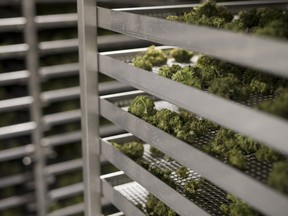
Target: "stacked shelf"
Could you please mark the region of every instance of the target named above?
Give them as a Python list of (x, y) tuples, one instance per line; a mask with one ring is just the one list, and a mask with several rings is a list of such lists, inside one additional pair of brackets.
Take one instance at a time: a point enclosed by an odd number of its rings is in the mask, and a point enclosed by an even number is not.
[[(287, 79), (287, 63), (285, 59), (288, 52), (288, 47), (286, 41), (253, 37), (247, 35), (211, 28), (174, 22), (162, 19), (168, 15), (173, 15), (188, 11), (196, 5), (190, 5), (117, 9), (109, 9), (96, 6), (94, 0), (78, 1), (80, 20), (79, 28), (80, 32), (81, 94), (83, 101), (82, 120), (85, 133), (83, 140), (83, 151), (85, 192), (87, 215), (96, 215), (101, 213), (100, 197), (101, 193), (126, 215), (145, 215), (145, 211), (139, 206), (144, 206), (147, 199), (147, 190), (180, 215), (215, 215), (224, 215), (220, 210), (220, 205), (229, 203), (225, 194), (230, 193), (246, 202), (263, 215), (287, 215), (288, 197), (267, 185), (267, 175), (271, 170), (271, 164), (257, 162), (253, 157), (248, 158), (248, 169), (244, 172), (230, 165), (226, 161), (220, 160), (203, 151), (200, 147), (210, 142), (211, 138), (207, 135), (204, 140), (197, 140), (198, 143), (191, 145), (161, 130), (128, 112), (127, 107), (138, 94), (148, 94), (159, 100), (163, 100), (234, 131), (252, 138), (260, 143), (286, 155), (288, 151), (286, 144), (288, 127), (287, 120), (257, 110), (247, 104), (241, 104), (159, 76), (155, 73), (146, 71), (135, 67), (130, 64), (133, 58), (143, 53), (144, 49), (138, 49), (109, 52), (101, 52), (97, 51), (96, 31), (92, 32), (90, 26), (96, 26), (127, 35), (149, 40), (153, 42), (170, 46), (175, 46), (213, 56), (229, 62), (251, 67)], [(189, 170), (189, 177), (195, 179), (201, 176), (208, 182), (196, 198), (189, 199), (184, 196), (179, 185), (175, 189), (152, 174), (151, 170), (126, 156), (113, 147), (110, 141), (116, 141), (123, 144), (131, 138), (135, 137), (157, 148), (174, 160), (168, 162), (154, 158), (145, 150), (143, 158), (148, 162), (158, 165), (164, 169), (168, 167), (173, 174), (179, 166), (186, 166)], [(97, 79), (102, 73), (119, 81), (130, 85), (139, 90), (101, 96), (97, 87)], [(104, 156), (110, 162), (125, 173), (130, 179), (121, 183), (123, 172), (112, 179), (119, 179), (120, 183), (110, 185), (101, 178), (98, 170), (100, 163), (100, 156)], [(100, 115), (130, 133), (112, 137), (101, 138), (98, 129)], [(274, 5), (287, 8), (287, 1), (270, 2), (266, 1), (221, 3), (233, 11), (237, 11), (244, 8), (261, 7)], [(158, 49), (168, 49), (173, 47), (158, 47)], [(91, 46), (96, 48), (91, 53)]]
[(28, 46), (24, 37), (24, 32), (26, 20), (22, 11), (22, 5), (20, 3), (10, 7), (8, 6), (1, 8), (1, 14), (0, 29), (1, 33), (0, 62), (1, 67), (0, 72), (0, 111), (2, 116), (0, 126), (0, 136), (1, 142), (0, 151), (0, 171), (1, 175), (0, 186), (1, 193), (0, 202), (0, 215), (15, 215), (23, 213), (29, 215), (31, 212), (28, 205), (35, 201), (33, 193), (33, 188), (29, 187), (29, 183), (33, 180), (33, 170), (31, 164), (31, 157), (35, 152), (35, 146), (33, 143), (31, 135), (35, 125), (29, 117), (29, 111), (33, 103), (33, 99), (28, 90), (30, 73), (29, 73), (25, 63), (25, 56), (28, 50)]

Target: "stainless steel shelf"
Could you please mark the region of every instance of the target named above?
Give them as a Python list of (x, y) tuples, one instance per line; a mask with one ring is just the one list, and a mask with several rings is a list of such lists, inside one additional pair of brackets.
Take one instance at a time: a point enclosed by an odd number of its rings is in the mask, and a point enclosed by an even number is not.
[[(123, 9), (119, 10), (114, 10), (98, 7), (98, 16), (97, 18), (99, 27), (155, 42), (161, 44), (171, 45), (217, 57), (221, 59), (246, 66), (253, 67), (279, 76), (288, 77), (287, 69), (288, 65), (286, 58), (288, 51), (288, 42), (270, 39), (265, 39), (243, 34), (235, 33), (219, 29), (174, 22), (163, 19), (137, 14), (132, 10), (128, 11)], [(152, 8), (148, 11), (154, 10), (155, 13), (159, 12), (159, 8)], [(281, 1), (282, 4), (287, 4), (287, 1)], [(256, 2), (261, 5), (260, 1)], [(269, 2), (265, 1), (265, 5)], [(241, 3), (246, 5), (246, 2)], [(274, 1), (270, 3), (273, 5)]]
[(77, 14), (73, 13), (69, 14), (64, 14), (48, 15), (44, 15), (35, 17), (35, 21), (38, 29), (57, 28), (65, 26), (65, 27), (74, 26), (76, 27), (78, 18)]
[(40, 54), (53, 54), (69, 52), (78, 50), (78, 39), (67, 39), (65, 40), (50, 41), (44, 42), (40, 42), (39, 44), (39, 48)]
[(28, 50), (28, 45), (26, 44), (17, 44), (13, 45), (10, 45), (0, 46), (0, 59), (14, 58), (23, 57), (26, 53)]
[(59, 163), (47, 166), (45, 169), (46, 174), (49, 175), (54, 175), (61, 174), (77, 170), (82, 169), (83, 163), (82, 159), (75, 159), (70, 161)]
[(0, 101), (0, 112), (11, 111), (19, 110), (20, 109), (24, 109), (30, 106), (33, 102), (33, 98), (31, 96), (28, 96), (24, 97), (17, 98), (5, 100)]
[(23, 205), (24, 204), (26, 204), (34, 200), (34, 195), (32, 194), (28, 194), (20, 196), (15, 196), (8, 198), (0, 200), (0, 210), (8, 209), (11, 208)]
[(63, 208), (59, 210), (54, 211), (48, 214), (47, 216), (67, 216), (74, 215), (78, 213), (80, 213), (84, 211), (84, 204), (82, 203), (81, 203), (71, 206)]
[(18, 17), (16, 18), (10, 18), (0, 19), (0, 32), (11, 31), (22, 31), (26, 23), (26, 19), (22, 17)]
[[(116, 207), (127, 215), (140, 216), (144, 216), (145, 214), (141, 211), (131, 202), (132, 200), (129, 201), (121, 192), (121, 188), (119, 191), (112, 187), (117, 185), (113, 185), (113, 180), (115, 183), (122, 184), (126, 182), (121, 182), (121, 178), (123, 174), (123, 172), (119, 171), (121, 172), (118, 172), (102, 176), (101, 175), (102, 185), (102, 192), (103, 196), (112, 202)], [(137, 196), (137, 191), (130, 190), (132, 195), (134, 191), (135, 196)], [(120, 178), (120, 182), (118, 183), (118, 182)]]
[[(280, 151), (284, 153), (288, 153), (288, 146), (286, 145), (288, 126), (287, 121), (276, 117), (239, 104), (234, 102), (191, 87), (157, 75), (157, 74), (140, 69), (106, 55), (105, 54), (99, 55), (99, 70), (103, 73), (122, 82), (126, 82), (138, 89), (143, 90), (164, 100), (176, 104), (180, 107), (213, 121), (225, 127), (255, 139), (262, 143)], [(278, 129), (273, 131), (273, 136), (271, 136), (271, 128)]]
[[(227, 191), (238, 196), (260, 211), (273, 215), (285, 215), (288, 198), (282, 194), (266, 186), (260, 182), (250, 177), (236, 169), (201, 151), (151, 125), (116, 106), (102, 98), (100, 101), (100, 105), (101, 115), (118, 125), (122, 127), (144, 141), (153, 145), (184, 165), (197, 172), (215, 184)], [(199, 163), (199, 161), (205, 161), (205, 163)]]
[(33, 129), (35, 129), (36, 125), (34, 122), (27, 122), (29, 123), (24, 123), (11, 126), (4, 127), (0, 128), (0, 138), (2, 139), (4, 138), (8, 138), (23, 135), (30, 134)]
[(79, 64), (77, 63), (74, 63), (70, 64), (58, 65), (54, 66), (42, 67), (39, 72), (43, 80), (47, 80), (53, 78), (62, 77), (79, 74)]
[(63, 89), (55, 90), (44, 92), (42, 93), (41, 98), (44, 104), (51, 103), (55, 102), (68, 100), (72, 99), (76, 99), (80, 97), (80, 87), (70, 87), (72, 88), (67, 88)]
[(0, 180), (0, 188), (11, 187), (9, 186), (19, 185), (29, 181), (30, 180), (32, 180), (32, 173), (20, 173), (22, 174), (12, 175), (14, 176), (2, 177)]
[[(102, 140), (101, 143), (101, 147), (103, 156), (108, 160), (115, 166), (121, 170), (131, 178), (139, 183), (149, 191), (151, 192), (161, 200), (167, 205), (172, 207), (178, 214), (185, 216), (190, 216), (192, 211), (196, 215), (203, 215), (208, 216), (209, 214), (190, 201), (182, 195), (160, 180), (152, 174), (139, 165), (129, 158), (124, 155), (113, 147), (108, 141)], [(146, 180), (149, 179), (149, 181)]]
[(61, 199), (62, 199), (73, 196), (74, 195), (82, 194), (84, 190), (84, 185), (81, 181), (81, 183), (79, 183), (67, 186), (57, 189), (52, 190), (48, 192), (50, 201), (55, 201)]
[(46, 129), (56, 125), (78, 121), (81, 119), (81, 111), (79, 110), (71, 110), (73, 111), (69, 111), (53, 114), (47, 115), (43, 117), (43, 123), (46, 128)]
[(24, 83), (29, 78), (30, 74), (28, 71), (15, 71), (17, 72), (12, 72), (4, 73), (0, 74), (0, 86), (5, 85), (17, 83)]
[(0, 163), (6, 161), (21, 158), (33, 154), (35, 150), (35, 146), (33, 144), (29, 144), (21, 147), (17, 147), (5, 150), (0, 151)]
[[(55, 146), (62, 145), (74, 142), (80, 142), (82, 137), (82, 135), (81, 131), (77, 131), (75, 132), (71, 132), (59, 135), (56, 135), (44, 138), (43, 141), (43, 146), (49, 147), (50, 146)], [(125, 132), (123, 129), (117, 126), (113, 125), (108, 125), (104, 126), (101, 126), (100, 131), (101, 138), (102, 137), (111, 136)]]
[[(78, 87), (74, 87), (62, 89), (43, 92), (41, 96), (43, 103), (47, 104), (55, 102), (68, 100), (72, 99), (76, 99), (80, 97), (80, 87), (76, 86)], [(110, 94), (113, 93), (132, 90), (135, 89), (127, 84), (126, 84), (116, 81), (111, 81), (107, 82), (104, 82), (99, 84), (99, 89), (100, 95)], [(1, 110), (1, 105), (0, 107), (0, 112)]]
[(82, 135), (81, 131), (77, 131), (75, 132), (71, 132), (59, 135), (56, 135), (44, 138), (43, 143), (43, 145), (48, 147), (49, 146), (54, 146), (66, 144), (68, 143), (81, 141)]
[(99, 83), (99, 94), (102, 95), (110, 94), (118, 92), (127, 91), (133, 90), (134, 88), (129, 85), (125, 83), (123, 83), (116, 81), (111, 81), (107, 82)]
[(151, 45), (151, 42), (150, 42), (136, 38), (131, 37), (131, 36), (117, 34), (115, 35), (111, 35), (99, 36), (97, 37), (98, 43), (98, 49), (101, 50), (116, 50), (123, 49), (124, 46), (126, 49), (131, 48), (139, 47), (143, 47)]

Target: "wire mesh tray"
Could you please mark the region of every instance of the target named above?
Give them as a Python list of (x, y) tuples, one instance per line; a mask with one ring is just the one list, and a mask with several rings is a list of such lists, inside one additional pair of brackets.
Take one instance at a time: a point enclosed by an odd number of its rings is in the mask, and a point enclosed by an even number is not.
[[(142, 48), (140, 49), (134, 49), (121, 51), (109, 52), (105, 53), (105, 55), (107, 55), (118, 60), (126, 63), (131, 64), (134, 57), (143, 55), (143, 53), (148, 49), (146, 48)], [(239, 102), (237, 102), (250, 107), (253, 107), (262, 102), (275, 98), (278, 95), (274, 93), (272, 94), (260, 94), (251, 93), (247, 99), (248, 100), (246, 100)], [(174, 58), (168, 58), (166, 65), (168, 66), (172, 66), (173, 64), (177, 64), (182, 67), (189, 66), (194, 66), (199, 58), (199, 57), (198, 53), (191, 58), (190, 63), (182, 63), (176, 62)], [(174, 48), (175, 47), (167, 46), (158, 46), (157, 49), (161, 49), (165, 52), (170, 50)], [(161, 66), (153, 66), (152, 71), (153, 73), (158, 74), (159, 70)], [(207, 92), (207, 89), (202, 90)]]

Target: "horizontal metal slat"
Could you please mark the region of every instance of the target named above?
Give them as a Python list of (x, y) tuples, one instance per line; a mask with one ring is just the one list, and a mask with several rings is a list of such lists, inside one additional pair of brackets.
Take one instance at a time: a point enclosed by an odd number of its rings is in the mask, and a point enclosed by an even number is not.
[(0, 19), (0, 32), (2, 32), (14, 30), (22, 30), (24, 26), (26, 23), (26, 19), (22, 17), (18, 17), (16, 18), (10, 18)]
[(0, 101), (0, 112), (11, 111), (17, 110), (29, 107), (33, 102), (33, 97), (29, 96), (24, 97), (17, 98), (5, 100)]
[(42, 67), (39, 72), (43, 80), (59, 77), (63, 77), (73, 75), (75, 75), (79, 73), (79, 64), (77, 63), (74, 63), (70, 64), (58, 65), (54, 66)]
[(62, 53), (66, 52), (77, 51), (78, 49), (78, 39), (69, 39), (65, 40), (60, 40), (54, 41), (40, 42), (39, 44), (39, 48), (40, 54)]
[[(117, 150), (107, 141), (101, 140), (101, 147), (103, 156), (118, 168), (121, 170), (131, 178), (139, 183), (149, 191), (150, 191), (167, 205), (177, 212), (179, 214), (185, 216), (190, 216), (192, 211), (196, 215), (201, 215), (206, 216), (211, 215), (206, 212), (180, 194), (165, 183), (160, 180), (142, 167), (129, 158), (124, 155)], [(149, 179), (149, 181), (146, 180)]]
[(31, 154), (35, 151), (35, 146), (33, 144), (29, 144), (29, 145), (22, 146), (0, 151), (0, 162), (2, 162), (15, 159), (24, 157)]
[(45, 126), (46, 127), (48, 128), (56, 125), (73, 122), (78, 121), (81, 119), (81, 111), (79, 110), (72, 110), (74, 111), (69, 111), (53, 114), (47, 115), (43, 117), (43, 122)]
[(22, 184), (29, 181), (30, 180), (32, 180), (32, 173), (22, 173), (20, 174), (15, 175), (11, 176), (5, 177), (0, 178), (0, 188), (3, 188), (12, 186)]
[(65, 14), (47, 15), (37, 16), (35, 19), (36, 24), (39, 29), (54, 28), (61, 27), (66, 26), (64, 27), (73, 26), (77, 26), (78, 15), (76, 13), (72, 13), (70, 14)]
[[(105, 100), (101, 98), (100, 103), (101, 116), (102, 115), (109, 120), (122, 127), (144, 141), (153, 145), (179, 162), (200, 174), (216, 185), (246, 201), (261, 212), (265, 212), (269, 215), (285, 215), (287, 211), (288, 201), (287, 197), (266, 186), (234, 168), (218, 160), (180, 140), (151, 125)], [(205, 163), (200, 163), (200, 161), (205, 161)]]
[(143, 40), (129, 36), (117, 34), (116, 35), (112, 35), (98, 36), (97, 38), (98, 46), (98, 50), (116, 50), (123, 49), (124, 46), (126, 48), (124, 49), (139, 47), (143, 47), (151, 45), (151, 42)]
[(128, 215), (139, 216), (144, 216), (145, 214), (141, 211), (129, 201), (119, 192), (113, 189), (113, 187), (104, 179), (106, 178), (101, 178), (102, 180), (102, 190), (103, 196), (112, 202), (115, 206), (126, 214)]
[(114, 93), (118, 92), (127, 91), (133, 90), (134, 88), (129, 85), (125, 83), (123, 83), (116, 81), (111, 81), (107, 82), (99, 83), (99, 94), (102, 95)]
[[(242, 105), (232, 101), (228, 100), (174, 81), (169, 79), (164, 78), (155, 74), (135, 67), (107, 56), (99, 55), (99, 68), (100, 72), (112, 77), (122, 82), (126, 82), (138, 89), (143, 90), (164, 100), (176, 104), (180, 107), (206, 118), (235, 131), (248, 136), (257, 140), (261, 143), (265, 144), (284, 153), (288, 153), (288, 146), (286, 145), (288, 138), (288, 126), (287, 121)], [(273, 128), (273, 135), (271, 129), (271, 128)]]
[(17, 44), (15, 45), (10, 45), (0, 46), (0, 59), (4, 59), (13, 57), (13, 58), (17, 57), (21, 57), (25, 55), (25, 54), (28, 50), (28, 48), (29, 48), (27, 44)]
[(0, 128), (0, 139), (13, 137), (23, 135), (29, 134), (34, 128), (35, 130), (36, 124), (33, 122), (27, 122), (29, 123), (24, 123), (11, 126), (4, 127)]
[(117, 213), (108, 215), (111, 216), (124, 216), (124, 213), (120, 212)]
[(186, 49), (206, 54), (238, 64), (246, 66), (250, 66), (279, 76), (288, 77), (287, 69), (288, 67), (288, 62), (285, 60), (288, 53), (288, 43), (284, 41), (254, 37), (248, 35), (236, 33), (214, 28), (210, 28), (203, 26), (190, 25), (182, 23), (178, 23), (162, 19), (120, 11), (107, 9), (98, 7), (98, 21), (99, 27), (144, 39), (158, 43), (163, 44), (180, 47)]
[(70, 197), (74, 195), (80, 194), (83, 193), (84, 189), (84, 185), (81, 181), (81, 183), (79, 183), (67, 186), (57, 189), (56, 189), (49, 191), (49, 197), (51, 201), (54, 201), (65, 198)]
[(72, 132), (59, 135), (56, 135), (44, 138), (43, 142), (45, 146), (55, 146), (69, 143), (74, 142), (76, 142), (81, 141), (82, 135), (81, 131), (75, 131), (77, 132)]
[(15, 196), (8, 198), (0, 200), (0, 210), (2, 210), (18, 206), (20, 206), (27, 203), (32, 202), (34, 199), (34, 195), (32, 194), (26, 194), (28, 195), (19, 196)]
[(41, 94), (41, 98), (44, 103), (50, 103), (67, 100), (79, 98), (80, 96), (80, 87), (70, 87), (72, 88), (67, 88), (63, 89), (55, 90), (44, 92)]
[(15, 71), (17, 72), (13, 72), (1, 73), (0, 76), (0, 85), (14, 84), (14, 83), (27, 81), (28, 77), (29, 79), (30, 73), (27, 71)]
[(83, 163), (82, 159), (75, 159), (70, 161), (59, 163), (47, 166), (45, 169), (46, 174), (49, 175), (54, 175), (61, 174), (81, 169), (83, 165)]
[[(50, 103), (67, 100), (74, 99), (76, 99), (80, 97), (80, 87), (70, 87), (72, 88), (67, 88), (63, 89), (55, 90), (44, 92), (42, 93), (41, 98), (44, 103)], [(100, 95), (109, 94), (122, 91), (133, 90), (134, 88), (126, 84), (118, 82), (119, 81), (111, 81), (107, 82), (99, 83), (99, 91)], [(1, 107), (0, 105), (0, 109), (1, 111)]]
[[(72, 132), (59, 135), (56, 135), (44, 138), (43, 140), (44, 146), (54, 146), (66, 144), (74, 142), (80, 142), (82, 138), (82, 135), (81, 131), (75, 131), (77, 132)], [(106, 125), (100, 127), (100, 136), (103, 137), (110, 136), (118, 134), (125, 132), (121, 127), (114, 125)]]
[(80, 213), (84, 211), (84, 203), (81, 203), (74, 205), (60, 209), (52, 212), (47, 215), (48, 216), (67, 216), (74, 215), (78, 213)]

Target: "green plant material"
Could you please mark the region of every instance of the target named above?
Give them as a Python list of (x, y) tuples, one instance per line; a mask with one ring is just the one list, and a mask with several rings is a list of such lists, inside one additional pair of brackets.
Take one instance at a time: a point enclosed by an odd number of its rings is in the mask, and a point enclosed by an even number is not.
[(201, 187), (203, 183), (203, 179), (201, 178), (196, 180), (194, 179), (189, 181), (185, 183), (184, 190), (184, 192), (185, 196), (191, 199), (194, 198), (197, 191)]
[(190, 123), (190, 128), (194, 133), (197, 137), (202, 136), (206, 134), (211, 131), (213, 131), (219, 129), (219, 126), (212, 122), (208, 120), (204, 119), (198, 119)]
[(227, 158), (230, 164), (240, 169), (245, 169), (247, 161), (245, 155), (248, 155), (254, 153), (258, 150), (260, 145), (258, 143), (251, 139), (235, 133), (229, 130), (222, 128), (217, 132), (217, 133), (214, 140), (211, 141), (209, 145), (204, 149), (209, 153), (215, 154), (221, 157), (223, 158), (221, 159)]
[(170, 56), (171, 56), (176, 60), (174, 61), (182, 63), (186, 63), (190, 62), (191, 57), (193, 56), (193, 52), (189, 51), (179, 48), (175, 48), (173, 49), (169, 52)]
[(182, 67), (176, 64), (174, 64), (170, 67), (165, 65), (165, 66), (160, 67), (158, 74), (158, 75), (171, 79), (174, 74), (178, 71), (182, 69)]
[(142, 143), (134, 141), (130, 142), (128, 142), (123, 144), (119, 144), (114, 142), (111, 144), (120, 151), (132, 159), (135, 160), (139, 158), (142, 158), (144, 151), (144, 147)]
[(258, 26), (263, 27), (270, 23), (272, 21), (277, 20), (281, 20), (285, 19), (284, 12), (282, 9), (273, 7), (270, 7), (266, 8), (261, 8), (257, 10), (257, 14), (259, 17), (259, 21)]
[(209, 1), (197, 7), (194, 7), (191, 12), (183, 14), (183, 18), (182, 18), (184, 22), (193, 24), (206, 25), (210, 26), (221, 27), (224, 23), (229, 22), (233, 19), (233, 15), (231, 13), (230, 14), (226, 8), (219, 6), (218, 7), (214, 1)]
[(276, 152), (270, 148), (269, 148), (265, 146), (261, 145), (259, 149), (257, 151), (255, 155), (257, 159), (263, 161), (271, 162), (280, 161), (278, 160), (282, 159), (281, 155)]
[(182, 21), (180, 16), (170, 15), (171, 16), (167, 16), (166, 19), (166, 20), (175, 21)]
[(238, 22), (242, 24), (244, 29), (248, 29), (252, 28), (256, 26), (258, 26), (259, 20), (260, 18), (258, 12), (257, 14), (257, 9), (253, 8), (254, 9), (247, 10), (243, 10), (239, 12), (239, 18)]
[(247, 204), (241, 200), (229, 194), (227, 195), (227, 199), (231, 201), (232, 202), (228, 205), (223, 204), (220, 206), (220, 210), (226, 215), (233, 216), (259, 216), (259, 214)]
[(288, 92), (284, 92), (277, 97), (271, 100), (268, 100), (261, 103), (256, 106), (259, 109), (263, 111), (271, 113), (284, 118), (288, 119)]
[(288, 176), (288, 162), (286, 161), (280, 161), (282, 162), (277, 162), (273, 164), (273, 167), (271, 172), (269, 175), (268, 180), (268, 184), (274, 188), (286, 194), (288, 194), (288, 180), (287, 182)]
[(165, 155), (165, 153), (164, 153), (158, 149), (153, 146), (150, 146), (150, 152), (153, 157), (159, 157), (163, 158)]
[(258, 93), (265, 94), (272, 93), (273, 91), (273, 86), (269, 85), (270, 84), (259, 80), (256, 78), (255, 78), (251, 81), (250, 86), (250, 88), (253, 92)]
[(161, 110), (156, 112), (156, 113), (153, 117), (153, 119), (152, 124), (168, 133), (172, 134), (176, 134), (178, 130), (180, 130), (182, 126), (183, 123), (180, 117), (177, 113), (165, 108)]
[(195, 87), (196, 88), (200, 88), (201, 90), (202, 84), (201, 86), (201, 81), (198, 77), (197, 70), (193, 67), (187, 66), (179, 70), (172, 76), (172, 80), (183, 83), (184, 84)]
[(146, 203), (146, 209), (147, 215), (156, 216), (175, 216), (177, 215), (176, 212), (175, 212), (167, 206), (154, 196), (151, 194), (149, 194)]
[(83, 180), (82, 171), (77, 171), (75, 172), (66, 174), (58, 175), (56, 178), (57, 186), (59, 187), (63, 187), (69, 185), (70, 185), (81, 182)]
[(189, 169), (188, 171), (187, 167), (181, 166), (181, 167), (177, 169), (176, 174), (178, 177), (184, 179), (184, 178), (188, 178), (189, 174)]
[(55, 201), (56, 202), (53, 202), (49, 209), (51, 211), (56, 211), (56, 210), (70, 206), (83, 202), (83, 196), (81, 195), (77, 195), (72, 197), (71, 197)]
[(264, 36), (268, 36), (278, 38), (288, 38), (288, 23), (284, 21), (279, 20), (275, 20), (271, 22), (270, 22), (266, 25), (263, 27), (259, 27), (254, 29), (253, 32), (256, 35)]
[(145, 57), (141, 57), (139, 56), (134, 58), (133, 58), (132, 62), (133, 66), (149, 71), (152, 71), (152, 64), (147, 60), (143, 58)]
[(167, 60), (167, 56), (166, 55), (163, 51), (164, 50), (156, 49), (155, 46), (150, 46), (145, 53), (143, 57), (143, 59), (149, 62), (154, 66), (158, 66), (161, 65), (166, 64)]
[(242, 101), (246, 99), (249, 95), (250, 93), (249, 88), (245, 86), (235, 77), (224, 77), (222, 78), (218, 78), (212, 81), (208, 89), (209, 92), (225, 98), (231, 99), (237, 101)]
[(229, 12), (228, 12), (227, 8), (221, 6), (217, 6), (215, 2), (216, 1), (209, 1), (204, 3), (198, 7), (194, 7), (189, 13), (184, 13), (184, 15), (180, 16), (170, 16), (166, 17), (167, 20), (184, 22), (187, 23), (199, 25), (205, 25), (214, 27), (219, 28), (223, 27), (226, 23), (231, 21), (233, 19), (233, 15)]
[(155, 114), (156, 113), (155, 106), (154, 102), (151, 97), (143, 95), (135, 97), (128, 109), (129, 112), (141, 118), (151, 116)]
[(239, 134), (235, 134), (236, 142), (239, 147), (243, 153), (244, 152), (246, 154), (250, 154), (256, 152), (259, 148), (259, 144), (250, 138), (245, 137)]
[(235, 20), (235, 21), (227, 23), (224, 25), (224, 29), (225, 29), (235, 32), (241, 32), (245, 30), (244, 24), (243, 22), (239, 20)]
[(188, 111), (181, 108), (179, 110), (179, 114), (180, 118), (184, 121), (182, 122), (189, 122), (189, 123), (194, 121), (197, 120), (198, 120), (198, 119), (195, 114), (192, 113)]
[(198, 60), (196, 66), (196, 67), (200, 69), (200, 71), (202, 82), (207, 88), (211, 83), (211, 82), (217, 78), (226, 77), (234, 77), (234, 76), (238, 78), (242, 77), (244, 70), (242, 67), (219, 60), (212, 57), (202, 55)]
[(149, 167), (149, 172), (150, 172), (164, 182), (173, 188), (176, 188), (176, 184), (171, 177), (170, 178), (172, 172), (170, 170), (163, 168), (162, 169), (158, 167), (152, 166)]
[(232, 166), (234, 166), (240, 169), (245, 169), (247, 164), (247, 161), (245, 157), (240, 150), (232, 149), (233, 150), (229, 151), (228, 156), (228, 160)]

